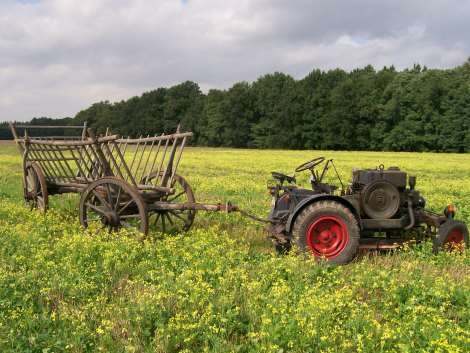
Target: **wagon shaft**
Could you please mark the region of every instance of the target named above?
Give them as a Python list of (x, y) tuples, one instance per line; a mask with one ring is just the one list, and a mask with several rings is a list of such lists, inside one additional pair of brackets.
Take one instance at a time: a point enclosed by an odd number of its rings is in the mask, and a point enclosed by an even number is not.
[(223, 204), (214, 204), (190, 203), (177, 203), (169, 202), (159, 201), (149, 205), (149, 209), (157, 211), (176, 210), (182, 211), (187, 210), (215, 211), (223, 211), (228, 213), (233, 212), (239, 211), (239, 208), (229, 203)]

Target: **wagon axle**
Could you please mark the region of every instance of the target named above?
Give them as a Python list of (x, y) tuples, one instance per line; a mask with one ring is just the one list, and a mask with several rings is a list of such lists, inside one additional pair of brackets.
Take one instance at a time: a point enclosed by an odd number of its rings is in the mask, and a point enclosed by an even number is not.
[(102, 217), (102, 222), (106, 225), (113, 227), (117, 227), (121, 225), (119, 216), (116, 211), (112, 211), (110, 212), (104, 212), (104, 213)]

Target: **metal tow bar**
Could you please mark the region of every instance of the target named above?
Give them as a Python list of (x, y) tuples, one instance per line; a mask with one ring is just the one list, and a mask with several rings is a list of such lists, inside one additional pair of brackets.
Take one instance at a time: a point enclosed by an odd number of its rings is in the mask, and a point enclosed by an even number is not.
[(171, 210), (196, 210), (217, 212), (220, 211), (228, 213), (237, 212), (246, 217), (259, 222), (272, 224), (273, 222), (267, 219), (264, 219), (250, 213), (239, 208), (239, 207), (228, 202), (224, 204), (219, 203), (217, 204), (188, 203), (177, 203), (161, 201), (157, 201), (152, 204), (152, 209), (160, 211)]

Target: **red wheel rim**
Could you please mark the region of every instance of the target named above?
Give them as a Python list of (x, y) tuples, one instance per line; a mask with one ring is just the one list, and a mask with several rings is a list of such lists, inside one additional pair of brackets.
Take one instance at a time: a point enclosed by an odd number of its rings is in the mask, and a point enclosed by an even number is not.
[(338, 216), (321, 216), (314, 221), (310, 226), (307, 232), (306, 240), (314, 256), (319, 257), (323, 257), (329, 259), (336, 257), (344, 250), (349, 240), (349, 233), (346, 225)]
[(458, 229), (454, 229), (448, 234), (446, 240), (444, 241), (444, 245), (451, 246), (459, 245), (464, 242), (464, 236), (462, 232)]

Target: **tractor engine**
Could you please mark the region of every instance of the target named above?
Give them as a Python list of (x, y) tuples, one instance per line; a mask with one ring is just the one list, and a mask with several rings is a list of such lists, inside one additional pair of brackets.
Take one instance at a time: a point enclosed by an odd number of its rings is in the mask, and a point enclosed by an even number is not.
[(376, 169), (365, 169), (353, 170), (353, 177), (352, 182), (349, 187), (348, 194), (353, 195), (360, 207), (362, 217), (373, 219), (384, 219), (399, 218), (409, 213), (409, 205), (414, 209), (419, 208), (424, 208), (426, 202), (415, 189), (416, 177), (412, 176), (408, 177), (409, 187), (407, 190), (407, 173), (402, 171), (397, 167), (389, 167), (386, 171), (382, 165)]

